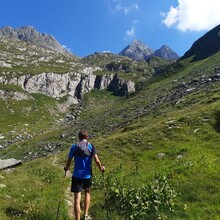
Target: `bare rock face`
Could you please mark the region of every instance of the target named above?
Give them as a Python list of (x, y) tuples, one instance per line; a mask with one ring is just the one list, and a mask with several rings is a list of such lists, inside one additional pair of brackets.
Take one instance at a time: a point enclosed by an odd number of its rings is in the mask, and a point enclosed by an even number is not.
[(36, 75), (29, 77), (31, 76), (28, 76), (22, 80), (18, 80), (19, 84), (20, 83), (24, 90), (31, 93), (37, 93), (39, 92), (44, 94), (55, 98), (59, 97), (63, 97), (69, 93), (74, 96), (77, 85), (80, 81), (81, 76), (78, 74), (71, 74), (69, 73), (65, 74), (47, 73), (43, 73), (41, 74)]
[(22, 164), (22, 161), (21, 160), (17, 160), (13, 158), (9, 159), (1, 160), (0, 158), (0, 170), (14, 167)]
[[(112, 92), (116, 95), (125, 96), (135, 92), (135, 83), (129, 80), (128, 81), (118, 78), (117, 74), (103, 75), (94, 75), (93, 72), (97, 69), (90, 70), (86, 69), (83, 73), (74, 73), (70, 72), (65, 74), (49, 73), (43, 73), (32, 76), (28, 74), (17, 78), (7, 79), (3, 77), (0, 77), (0, 84), (12, 84), (21, 86), (26, 92), (31, 93), (41, 93), (48, 96), (55, 98), (59, 98), (67, 95), (71, 97), (71, 102), (76, 103), (78, 99), (81, 99), (83, 95), (89, 92), (95, 88), (100, 90), (107, 89)], [(26, 99), (29, 97), (24, 94), (7, 94), (15, 98)], [(0, 95), (5, 95), (2, 91)]]
[(96, 76), (95, 84), (95, 88), (102, 90), (108, 88), (108, 87), (112, 81), (114, 77), (115, 74), (111, 74), (109, 75), (100, 75)]

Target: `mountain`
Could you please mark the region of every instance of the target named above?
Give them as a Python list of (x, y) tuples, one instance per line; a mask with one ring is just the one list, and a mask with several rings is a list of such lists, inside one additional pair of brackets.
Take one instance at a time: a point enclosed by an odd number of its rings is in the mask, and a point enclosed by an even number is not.
[(156, 56), (170, 60), (175, 60), (179, 59), (179, 55), (166, 45), (163, 45), (161, 48), (155, 51), (154, 56)]
[(155, 52), (154, 51), (145, 45), (145, 44), (138, 40), (134, 40), (131, 44), (124, 48), (119, 54), (120, 55), (127, 56), (135, 60), (145, 60), (151, 55)]
[(44, 34), (43, 34), (39, 32), (34, 28), (30, 26), (27, 26), (19, 28), (14, 28), (9, 26), (5, 26), (7, 27), (0, 28), (0, 36), (5, 36), (3, 37), (14, 39), (18, 39), (22, 41), (27, 42), (34, 45), (49, 49), (64, 54), (73, 56), (70, 52), (65, 49), (52, 35)]
[(164, 45), (159, 49), (155, 51), (150, 48), (140, 41), (138, 40), (134, 40), (131, 44), (126, 47), (119, 53), (120, 55), (127, 56), (135, 60), (147, 60), (148, 58), (156, 56), (162, 58), (169, 60), (177, 60), (179, 57), (177, 53), (176, 53), (166, 45)]
[(194, 42), (192, 46), (181, 58), (181, 60), (194, 56), (193, 59), (193, 61), (197, 61), (203, 59), (204, 59), (216, 53), (220, 50), (220, 25), (217, 26), (208, 32), (196, 41)]

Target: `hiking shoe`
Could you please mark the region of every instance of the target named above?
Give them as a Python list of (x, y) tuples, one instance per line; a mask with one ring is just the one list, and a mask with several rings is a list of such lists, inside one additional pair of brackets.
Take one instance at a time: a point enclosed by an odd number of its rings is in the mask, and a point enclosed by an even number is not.
[(84, 216), (84, 220), (92, 220), (92, 217), (88, 215), (86, 216)]

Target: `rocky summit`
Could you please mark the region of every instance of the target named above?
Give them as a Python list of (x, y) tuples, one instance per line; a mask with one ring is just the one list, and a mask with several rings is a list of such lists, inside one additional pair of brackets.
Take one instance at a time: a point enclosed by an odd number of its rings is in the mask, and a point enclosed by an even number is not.
[(0, 28), (0, 36), (3, 36), (7, 38), (16, 39), (27, 42), (31, 44), (45, 48), (56, 51), (57, 52), (72, 56), (72, 54), (68, 51), (61, 45), (59, 43), (52, 35), (44, 34), (43, 34), (39, 32), (34, 28), (30, 26), (27, 26), (19, 28), (14, 28), (9, 26), (5, 26), (7, 27)]
[(168, 60), (177, 60), (179, 59), (179, 55), (166, 45), (163, 45), (161, 48), (155, 51), (154, 56), (155, 56), (167, 59)]
[(119, 54), (125, 56), (127, 56), (135, 60), (146, 60), (150, 55), (154, 53), (154, 51), (147, 46), (145, 44), (138, 40), (134, 40), (131, 44), (124, 48)]
[(155, 51), (150, 48), (142, 42), (138, 40), (134, 40), (131, 44), (124, 48), (119, 54), (125, 56), (127, 56), (135, 60), (141, 61), (142, 60), (147, 60), (148, 58), (155, 57), (155, 56), (169, 60), (177, 60), (179, 57), (179, 55), (166, 45), (164, 45), (159, 49)]

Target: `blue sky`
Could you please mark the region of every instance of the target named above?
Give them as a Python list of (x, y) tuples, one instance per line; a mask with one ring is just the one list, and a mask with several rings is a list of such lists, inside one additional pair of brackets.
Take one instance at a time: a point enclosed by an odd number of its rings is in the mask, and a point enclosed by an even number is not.
[(126, 46), (131, 43), (134, 39), (138, 39), (154, 50), (159, 49), (163, 44), (167, 45), (181, 56), (191, 47), (192, 43), (209, 30), (220, 23), (220, 0), (121, 0), (39, 0), (35, 1), (27, 0), (1, 0), (0, 13), (0, 27), (11, 26), (15, 28), (29, 25), (34, 27), (37, 31), (52, 35), (63, 45), (72, 51), (71, 52), (81, 57), (86, 56), (95, 52), (110, 51), (117, 54)]

